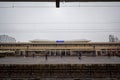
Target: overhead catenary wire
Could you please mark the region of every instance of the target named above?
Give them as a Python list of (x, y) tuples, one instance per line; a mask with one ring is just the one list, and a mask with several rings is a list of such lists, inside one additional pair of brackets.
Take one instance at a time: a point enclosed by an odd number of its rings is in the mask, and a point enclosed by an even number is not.
[[(34, 2), (34, 5), (33, 2), (23, 2), (25, 3), (21, 2), (8, 2), (8, 3), (4, 2), (0, 2), (2, 4), (8, 4), (9, 3), (9, 5), (0, 5), (0, 8), (40, 8), (47, 7), (45, 8), (55, 7), (55, 2), (38, 2)], [(120, 2), (111, 2), (113, 3), (109, 2), (92, 2), (94, 3), (88, 2), (60, 2), (60, 6), (63, 7), (120, 7)], [(44, 3), (44, 5), (42, 4)], [(27, 5), (28, 4), (30, 5)], [(38, 5), (35, 5), (36, 4)]]
[(71, 23), (65, 22), (58, 22), (60, 23), (54, 22), (0, 22), (0, 24), (120, 24), (119, 20), (118, 22), (73, 22), (75, 23), (69, 22)]

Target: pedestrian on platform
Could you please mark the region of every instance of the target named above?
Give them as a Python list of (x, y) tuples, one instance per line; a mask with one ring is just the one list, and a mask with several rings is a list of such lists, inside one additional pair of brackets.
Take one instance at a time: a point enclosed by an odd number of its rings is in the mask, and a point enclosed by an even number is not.
[(78, 58), (80, 61), (81, 57), (81, 53), (79, 52)]

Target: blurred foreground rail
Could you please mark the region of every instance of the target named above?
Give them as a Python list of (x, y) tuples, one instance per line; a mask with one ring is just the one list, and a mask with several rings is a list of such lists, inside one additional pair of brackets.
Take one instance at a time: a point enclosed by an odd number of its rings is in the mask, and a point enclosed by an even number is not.
[(0, 80), (120, 80), (120, 64), (0, 64)]

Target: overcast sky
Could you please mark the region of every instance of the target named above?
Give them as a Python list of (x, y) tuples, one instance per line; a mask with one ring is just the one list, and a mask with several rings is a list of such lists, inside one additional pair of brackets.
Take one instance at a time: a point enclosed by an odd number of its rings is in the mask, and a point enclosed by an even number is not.
[(116, 3), (84, 3), (78, 4), (78, 3), (70, 5), (71, 4), (67, 4), (71, 7), (66, 6), (68, 5), (64, 3), (62, 3), (60, 4), (65, 4), (64, 7), (59, 8), (55, 8), (54, 3), (40, 4), (41, 3), (34, 4), (36, 3), (0, 3), (0, 35), (5, 34), (13, 37), (16, 38), (17, 41), (27, 41), (35, 39), (50, 40), (73, 40), (86, 39), (91, 40), (96, 42), (107, 41), (108, 41), (109, 34), (112, 34), (116, 36), (120, 39), (120, 3)]

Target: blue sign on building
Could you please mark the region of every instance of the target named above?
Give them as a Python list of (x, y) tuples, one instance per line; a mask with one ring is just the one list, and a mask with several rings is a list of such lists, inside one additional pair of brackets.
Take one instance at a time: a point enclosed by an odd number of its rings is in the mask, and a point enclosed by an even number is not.
[(65, 41), (63, 40), (58, 40), (55, 42), (59, 43), (63, 43)]

